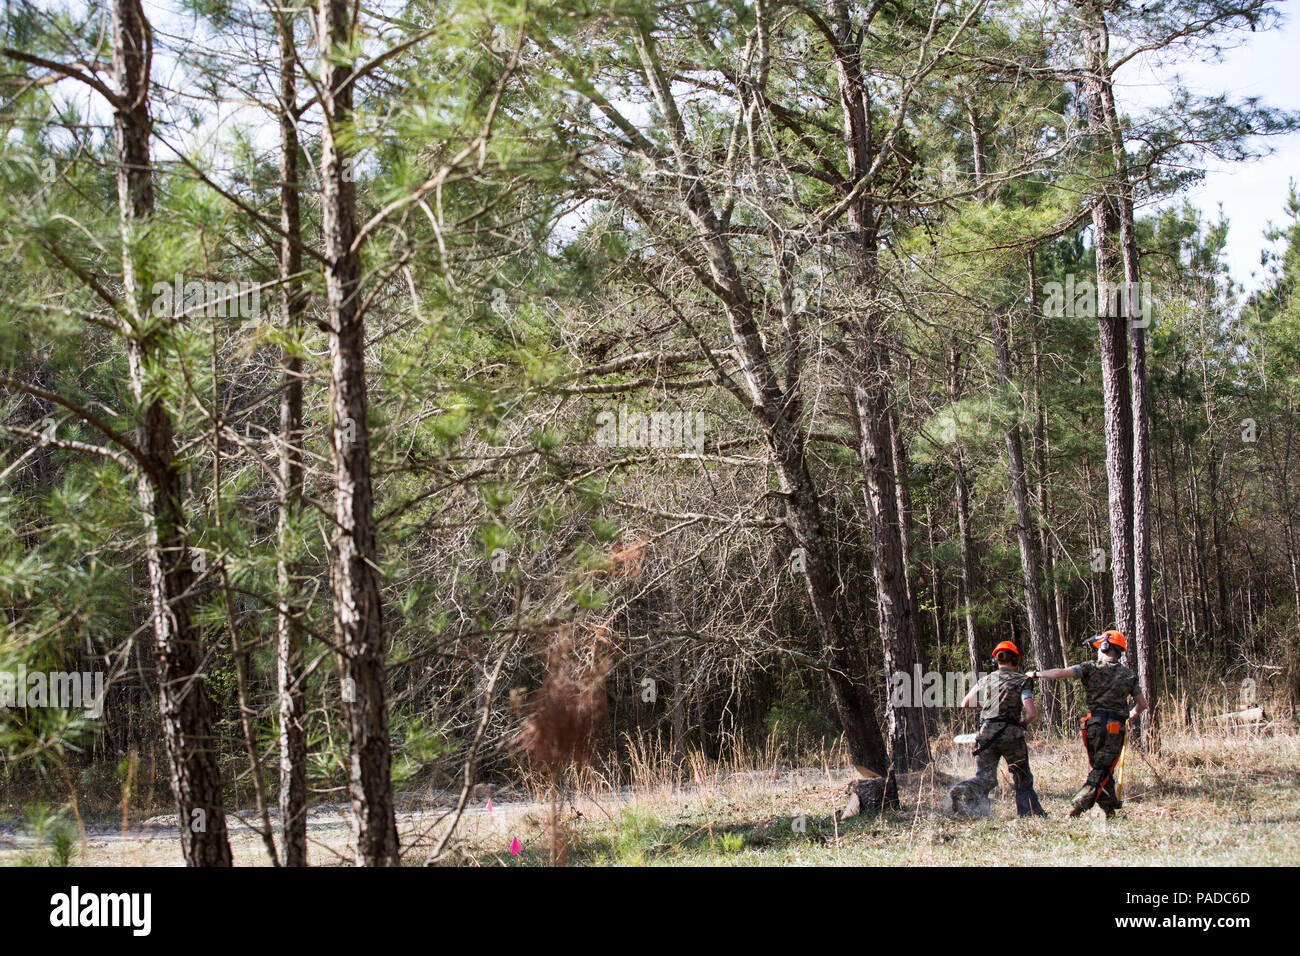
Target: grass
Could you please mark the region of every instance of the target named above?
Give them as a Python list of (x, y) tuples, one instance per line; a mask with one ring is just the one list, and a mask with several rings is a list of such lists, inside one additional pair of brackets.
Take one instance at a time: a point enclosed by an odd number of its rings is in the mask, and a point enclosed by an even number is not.
[[(1300, 861), (1300, 737), (1291, 734), (1252, 738), (1186, 734), (1166, 741), (1161, 755), (1148, 758), (1131, 749), (1126, 759), (1125, 808), (1110, 822), (1097, 809), (1075, 820), (1066, 817), (1069, 800), (1087, 773), (1081, 746), (1072, 741), (1037, 742), (1031, 748), (1031, 763), (1049, 819), (1018, 819), (1004, 765), (989, 819), (960, 820), (943, 808), (948, 787), (971, 771), (964, 758), (941, 752), (932, 769), (905, 777), (900, 788), (903, 810), (838, 822), (832, 811), (843, 803), (842, 786), (853, 774), (830, 774), (823, 782), (770, 773), (711, 777), (699, 788), (664, 787), (636, 794), (622, 811), (594, 819), (585, 806), (600, 803), (597, 795), (571, 800), (569, 865), (871, 865), (1113, 865), (1121, 853), (1128, 865), (1294, 865)], [(462, 861), (482, 865), (547, 865), (545, 821), (525, 818), (514, 828), (526, 851), (515, 858), (497, 851), (473, 852), (486, 833), (462, 848)]]
[[(841, 754), (827, 750), (798, 761), (802, 769), (791, 771), (772, 742), (745, 760), (737, 758), (720, 765), (691, 753), (680, 764), (658, 749), (647, 749), (617, 772), (586, 770), (561, 803), (568, 865), (606, 866), (943, 865), (1114, 865), (1121, 855), (1126, 865), (1294, 865), (1300, 861), (1300, 738), (1293, 729), (1255, 738), (1175, 729), (1165, 736), (1161, 754), (1146, 758), (1131, 746), (1126, 761), (1125, 806), (1117, 820), (1107, 822), (1097, 809), (1078, 819), (1067, 819), (1068, 800), (1082, 782), (1087, 768), (1078, 739), (1031, 741), (1031, 766), (1049, 819), (1018, 819), (1004, 765), (989, 819), (961, 820), (943, 808), (949, 786), (974, 770), (969, 757), (937, 742), (933, 766), (900, 780), (901, 810), (839, 822), (833, 812), (844, 804), (843, 786), (854, 776)], [(490, 814), (480, 802), (461, 821), (444, 864), (541, 867), (550, 864), (550, 804), (540, 789), (527, 805), (499, 800)], [(173, 830), (151, 837), (95, 838), (76, 850), (80, 865), (178, 865), (181, 859)], [(421, 865), (441, 828), (441, 810), (398, 814), (406, 863)], [(342, 820), (311, 829), (311, 860), (316, 866), (343, 863), (348, 860), (348, 829)], [(248, 830), (234, 830), (231, 839), (236, 865), (265, 865), (259, 838)], [(513, 838), (522, 846), (517, 856), (508, 851)], [(4, 863), (17, 864), (16, 853), (5, 853)]]

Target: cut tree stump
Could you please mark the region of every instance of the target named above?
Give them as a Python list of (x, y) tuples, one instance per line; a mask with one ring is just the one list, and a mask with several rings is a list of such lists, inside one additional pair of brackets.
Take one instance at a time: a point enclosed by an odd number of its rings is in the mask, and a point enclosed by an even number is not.
[(986, 817), (991, 815), (991, 803), (987, 794), (972, 780), (966, 780), (957, 783), (949, 790), (949, 805), (952, 812), (959, 816), (968, 817)]
[(900, 807), (896, 780), (892, 774), (887, 779), (877, 777), (860, 779), (850, 782), (845, 789), (847, 800), (839, 815), (841, 822), (860, 814), (877, 815), (887, 808), (896, 809)]

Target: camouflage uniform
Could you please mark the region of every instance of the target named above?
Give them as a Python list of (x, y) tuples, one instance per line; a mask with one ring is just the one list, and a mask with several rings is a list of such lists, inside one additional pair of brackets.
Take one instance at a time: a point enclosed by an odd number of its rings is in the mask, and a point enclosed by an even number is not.
[(1083, 737), (1091, 767), (1086, 783), (1076, 795), (1072, 803), (1081, 811), (1090, 809), (1095, 802), (1110, 816), (1123, 805), (1115, 792), (1114, 770), (1122, 753), (1125, 741), (1130, 697), (1139, 694), (1138, 676), (1125, 665), (1085, 662), (1070, 669), (1082, 681), (1090, 713), (1083, 720)]
[(1023, 724), (1023, 700), (1031, 694), (1032, 683), (1018, 670), (1000, 668), (983, 677), (977, 687), (978, 699), (984, 703), (981, 712), (982, 724), (975, 741), (976, 776), (960, 783), (958, 787), (973, 789), (985, 797), (996, 787), (996, 775), (999, 759), (1006, 760), (1017, 794), (1017, 808), (1020, 815), (1043, 813), (1033, 789), (1033, 782)]

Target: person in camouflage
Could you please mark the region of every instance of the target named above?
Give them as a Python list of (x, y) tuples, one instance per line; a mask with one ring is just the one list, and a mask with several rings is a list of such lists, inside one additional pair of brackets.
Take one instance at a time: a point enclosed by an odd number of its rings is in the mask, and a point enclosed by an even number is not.
[[(1098, 660), (1064, 668), (1027, 672), (1026, 678), (1051, 680), (1078, 678), (1083, 685), (1089, 712), (1083, 720), (1083, 737), (1091, 768), (1086, 782), (1073, 798), (1070, 816), (1075, 818), (1097, 804), (1109, 819), (1123, 806), (1115, 787), (1114, 771), (1122, 755), (1126, 739), (1126, 723), (1147, 709), (1148, 702), (1140, 690), (1137, 674), (1119, 662), (1126, 649), (1126, 640), (1119, 631), (1109, 630), (1084, 642), (1096, 648)], [(1130, 711), (1130, 697), (1134, 702)]]
[(998, 761), (1005, 758), (1015, 786), (1018, 816), (1046, 815), (1033, 788), (1033, 779), (1025, 737), (1025, 726), (1037, 719), (1038, 713), (1032, 698), (1032, 684), (1018, 669), (1019, 651), (1013, 643), (1004, 640), (993, 651), (998, 670), (984, 676), (966, 696), (961, 707), (980, 707), (982, 723), (975, 742), (976, 776), (953, 787), (954, 795), (962, 789), (974, 791), (985, 799), (995, 786)]

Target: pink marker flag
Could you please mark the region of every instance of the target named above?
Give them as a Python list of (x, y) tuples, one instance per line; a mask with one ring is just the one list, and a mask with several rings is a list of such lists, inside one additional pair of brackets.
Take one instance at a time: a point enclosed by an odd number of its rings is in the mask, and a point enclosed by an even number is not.
[(486, 806), (487, 812), (492, 812), (492, 802), (490, 796), (487, 800), (487, 804)]
[(512, 856), (517, 856), (521, 851), (522, 847), (516, 836), (512, 840), (509, 848)]

